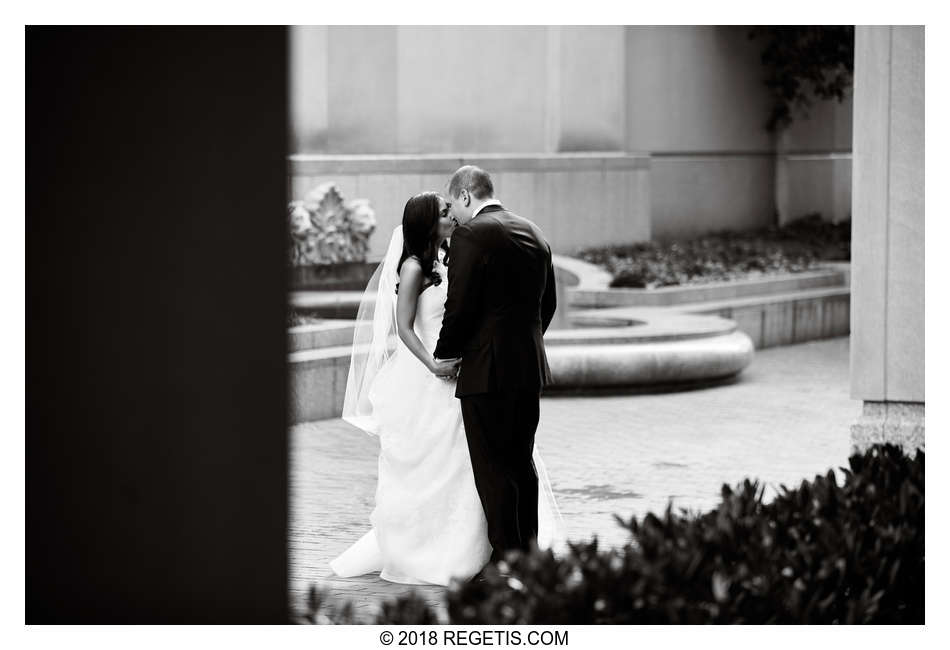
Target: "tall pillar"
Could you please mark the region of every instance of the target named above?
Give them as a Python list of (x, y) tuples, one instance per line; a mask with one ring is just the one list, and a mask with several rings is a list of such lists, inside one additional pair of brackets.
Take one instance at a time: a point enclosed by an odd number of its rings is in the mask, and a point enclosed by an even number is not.
[(902, 444), (909, 450), (924, 446), (924, 328), (924, 27), (875, 26), (856, 29), (855, 60), (852, 203), (853, 209), (851, 351), (851, 396), (864, 401), (864, 413), (851, 429), (852, 442), (859, 448), (884, 441)]
[(322, 153), (328, 150), (329, 125), (328, 112), (329, 60), (329, 26), (290, 26), (288, 30), (290, 53), (288, 61), (290, 92), (289, 99), (291, 112), (290, 121), (291, 130), (289, 148), (291, 153)]

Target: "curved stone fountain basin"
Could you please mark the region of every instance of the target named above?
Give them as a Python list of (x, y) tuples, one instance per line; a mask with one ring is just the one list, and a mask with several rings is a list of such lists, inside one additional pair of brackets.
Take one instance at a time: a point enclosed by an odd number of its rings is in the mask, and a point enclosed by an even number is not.
[[(586, 270), (574, 260), (557, 258), (559, 313), (545, 337), (551, 369), (558, 387), (575, 388), (689, 382), (706, 379), (717, 379), (738, 373), (752, 361), (753, 345), (749, 338), (737, 330), (735, 322), (718, 316), (689, 313), (666, 307), (615, 307), (566, 313), (568, 287), (585, 287), (591, 279), (576, 270)], [(290, 352), (341, 346), (352, 340), (352, 320), (330, 320), (320, 325), (290, 328)], [(291, 296), (297, 308), (322, 308), (324, 317), (340, 310), (348, 317), (358, 303), (360, 292), (313, 292)], [(603, 280), (598, 278), (592, 284), (600, 284)]]
[(548, 348), (548, 358), (555, 384), (546, 390), (639, 387), (672, 387), (678, 384), (686, 384), (723, 379), (736, 375), (751, 363), (754, 350), (750, 339), (741, 332), (710, 338), (644, 343), (571, 346), (559, 346)]
[[(599, 271), (579, 262), (556, 257), (559, 312), (544, 338), (554, 383), (546, 392), (604, 390), (648, 387), (660, 390), (672, 390), (691, 385), (725, 379), (740, 373), (752, 360), (754, 349), (752, 339), (737, 329), (736, 322), (716, 315), (691, 313), (672, 307), (624, 306), (568, 312), (569, 290), (605, 290), (605, 278), (596, 276)], [(306, 292), (291, 295), (293, 306), (334, 320), (289, 329), (291, 378), (291, 422), (300, 422), (340, 416), (352, 345), (353, 319), (361, 292)]]
[[(549, 364), (555, 382), (550, 391), (635, 387), (665, 387), (724, 379), (736, 375), (751, 363), (755, 346), (747, 335), (739, 331), (734, 321), (714, 315), (694, 314), (666, 307), (620, 306), (571, 312), (544, 335)], [(610, 276), (601, 269), (580, 260), (556, 255), (554, 260), (558, 282), (558, 304), (564, 309), (580, 291), (609, 293)]]
[[(823, 272), (661, 290), (609, 289), (610, 276), (602, 270), (580, 260), (555, 256), (559, 308), (544, 341), (556, 383), (547, 392), (619, 391), (625, 389), (676, 390), (734, 377), (751, 363), (755, 349), (848, 334), (850, 294), (847, 265), (833, 265)], [(329, 319), (317, 324), (289, 328), (291, 422), (301, 422), (340, 416), (352, 345), (353, 319), (361, 292), (300, 292), (291, 294), (291, 304), (301, 311)]]
[[(545, 336), (548, 359), (555, 382), (550, 391), (635, 387), (665, 387), (724, 379), (736, 375), (750, 364), (754, 353), (753, 343), (747, 335), (737, 330), (734, 322), (717, 316), (682, 313), (668, 308), (644, 308), (629, 307), (578, 312), (570, 317), (572, 329), (549, 329)], [(291, 365), (314, 363), (335, 367), (345, 382), (345, 365), (348, 365), (353, 328), (352, 321), (328, 321), (324, 324), (291, 328)]]
[(666, 308), (617, 308), (613, 309), (583, 311), (572, 315), (571, 320), (576, 329), (549, 330), (545, 337), (548, 359), (555, 382), (551, 390), (574, 389), (667, 386), (717, 380), (735, 376), (751, 363), (755, 347), (748, 336), (737, 329), (733, 321), (716, 316), (683, 313)]

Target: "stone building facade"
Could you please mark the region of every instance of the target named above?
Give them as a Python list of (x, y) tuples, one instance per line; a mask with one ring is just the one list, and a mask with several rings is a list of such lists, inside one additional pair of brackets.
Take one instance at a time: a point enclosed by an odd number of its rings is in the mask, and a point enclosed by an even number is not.
[[(764, 129), (769, 107), (758, 41), (749, 41), (746, 28), (733, 26), (501, 26), (479, 27), (396, 26), (316, 26), (291, 29), (291, 193), (296, 199), (321, 182), (336, 180), (346, 196), (369, 198), (385, 234), (398, 222), (406, 198), (423, 189), (442, 190), (447, 175), (465, 160), (483, 164), (497, 175), (499, 196), (514, 210), (536, 219), (561, 254), (589, 245), (693, 235), (716, 230), (753, 228), (818, 212), (833, 222), (848, 219), (851, 206), (851, 102), (822, 102), (778, 138)], [(385, 237), (377, 234), (371, 250), (381, 256)]]

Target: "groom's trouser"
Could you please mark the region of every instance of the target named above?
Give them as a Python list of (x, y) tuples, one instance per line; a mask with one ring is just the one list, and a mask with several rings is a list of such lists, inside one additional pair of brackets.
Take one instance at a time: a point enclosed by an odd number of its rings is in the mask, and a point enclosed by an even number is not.
[(461, 407), (476, 485), (486, 517), (489, 540), (493, 549), (491, 561), (501, 560), (506, 550), (517, 549), (527, 550), (531, 540), (536, 539), (538, 526), (538, 480), (532, 457), (534, 440), (539, 418), (539, 394), (535, 392), (512, 392), (474, 395), (461, 398)]

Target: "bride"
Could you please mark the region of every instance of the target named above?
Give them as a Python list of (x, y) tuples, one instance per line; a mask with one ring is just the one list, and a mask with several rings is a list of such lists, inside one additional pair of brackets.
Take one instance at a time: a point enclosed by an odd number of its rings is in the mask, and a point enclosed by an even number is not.
[[(343, 410), (343, 419), (379, 439), (380, 449), (375, 507), (370, 516), (371, 530), (329, 564), (335, 575), (349, 577), (378, 571), (383, 579), (397, 583), (448, 585), (452, 578), (468, 579), (484, 568), (492, 552), (484, 513), (475, 485), (459, 400), (454, 396), (458, 360), (433, 360), (433, 354), (440, 331), (447, 292), (447, 264), (451, 263), (445, 245), (455, 226), (444, 199), (436, 192), (426, 192), (410, 198), (405, 207), (401, 226), (394, 230), (385, 258), (370, 280), (359, 309)], [(539, 479), (539, 546), (550, 547), (562, 536), (561, 522), (545, 470), (535, 447), (534, 460)]]

